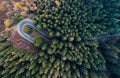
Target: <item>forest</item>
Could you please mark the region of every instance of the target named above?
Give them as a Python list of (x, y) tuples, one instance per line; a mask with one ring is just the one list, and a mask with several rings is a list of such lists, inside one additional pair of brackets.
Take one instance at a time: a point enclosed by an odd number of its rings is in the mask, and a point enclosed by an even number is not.
[[(0, 78), (120, 78), (120, 28), (120, 0), (1, 0), (0, 7)], [(17, 27), (23, 19), (31, 19), (35, 27), (29, 26), (29, 25), (23, 28), (23, 35), (25, 36), (29, 35), (32, 40), (33, 38), (33, 43), (28, 40), (24, 37), (19, 34)], [(9, 10), (10, 6), (11, 7), (10, 11)], [(9, 3), (9, 7), (7, 7), (8, 5)], [(2, 6), (5, 5), (5, 7)]]

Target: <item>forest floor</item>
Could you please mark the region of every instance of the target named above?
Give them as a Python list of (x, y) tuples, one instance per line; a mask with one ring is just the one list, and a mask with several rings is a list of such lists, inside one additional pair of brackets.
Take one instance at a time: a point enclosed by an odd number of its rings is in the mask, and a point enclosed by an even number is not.
[[(26, 50), (30, 52), (36, 52), (37, 50), (36, 46), (35, 48), (34, 45), (29, 42), (20, 36), (15, 29), (13, 29), (11, 28), (15, 28), (13, 27), (16, 25), (12, 24), (8, 21), (7, 24), (8, 25), (10, 23), (10, 25), (12, 26), (8, 26), (6, 28), (6, 24), (5, 21), (8, 20), (11, 20), (11, 17), (16, 15), (20, 15), (26, 17), (24, 18), (29, 18), (27, 17), (31, 18), (35, 16), (32, 14), (28, 14), (26, 13), (29, 8), (30, 8), (29, 5), (30, 7), (32, 3), (33, 5), (33, 0), (0, 0), (0, 34), (5, 34), (3, 33), (5, 32), (1, 33), (1, 32), (6, 30), (7, 28), (7, 30), (11, 29), (12, 29), (12, 32), (11, 30), (10, 33), (11, 33), (10, 40), (12, 41), (13, 47), (17, 48), (21, 48)], [(23, 3), (23, 5), (26, 1), (27, 3), (25, 4), (30, 4), (26, 6), (26, 5), (23, 6), (19, 5)]]

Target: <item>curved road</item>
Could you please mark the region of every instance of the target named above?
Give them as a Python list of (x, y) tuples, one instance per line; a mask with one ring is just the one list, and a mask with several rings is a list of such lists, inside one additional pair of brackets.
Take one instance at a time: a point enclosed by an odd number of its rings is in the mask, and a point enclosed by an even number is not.
[(101, 40), (105, 40), (105, 41), (109, 39), (110, 38), (120, 37), (120, 34), (116, 34), (110, 35), (111, 34), (107, 34), (105, 35), (101, 36), (103, 35), (99, 36), (93, 37), (88, 39), (90, 40), (97, 41)]
[(25, 39), (32, 43), (34, 43), (34, 39), (28, 34), (23, 31), (23, 29), (25, 26), (29, 26), (36, 30), (42, 35), (46, 37), (47, 37), (47, 35), (41, 31), (37, 29), (34, 25), (32, 20), (30, 19), (26, 19), (22, 20), (22, 21), (18, 23), (17, 28), (17, 30), (20, 35), (21, 36)]
[[(25, 26), (29, 26), (36, 30), (37, 31), (43, 36), (49, 38), (45, 33), (37, 29), (34, 25), (32, 20), (30, 19), (26, 19), (22, 20), (22, 21), (18, 23), (17, 28), (17, 30), (20, 35), (21, 36), (25, 39), (32, 43), (34, 43), (34, 39), (28, 34), (23, 31), (23, 29)], [(113, 37), (120, 37), (120, 34), (117, 34), (113, 35), (108, 35), (100, 36), (89, 38), (89, 40), (96, 40), (94, 41), (98, 40), (105, 39)]]

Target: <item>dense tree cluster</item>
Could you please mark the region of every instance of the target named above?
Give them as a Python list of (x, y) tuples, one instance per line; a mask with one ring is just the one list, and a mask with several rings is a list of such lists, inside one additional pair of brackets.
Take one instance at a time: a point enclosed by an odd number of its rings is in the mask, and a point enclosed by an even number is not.
[[(35, 23), (38, 29), (43, 29), (47, 31), (48, 35), (51, 39), (52, 40), (49, 48), (47, 48), (46, 53), (50, 55), (54, 55), (58, 56), (61, 60), (66, 61), (74, 62), (78, 68), (82, 68), (80, 67), (86, 68), (87, 72), (86, 74), (82, 72), (80, 72), (82, 69), (79, 70), (80, 74), (82, 74), (84, 78), (89, 77), (90, 72), (89, 71), (100, 73), (101, 77), (106, 76), (101, 73), (102, 71), (103, 73), (105, 69), (106, 71), (106, 66), (105, 57), (100, 53), (98, 49), (99, 43), (98, 43), (94, 41), (90, 41), (89, 38), (103, 34), (112, 34), (118, 32), (119, 25), (120, 11), (119, 12), (120, 4), (119, 6), (120, 1), (118, 0), (73, 0), (60, 0), (59, 3), (59, 7), (56, 2), (57, 1), (59, 0), (54, 1), (44, 0), (46, 1), (40, 0), (39, 0), (37, 4), (39, 8), (36, 12), (36, 18), (34, 19), (34, 23)], [(71, 69), (69, 69), (69, 71), (74, 71)], [(76, 77), (78, 77), (77, 74)], [(99, 74), (98, 77), (100, 77)]]
[[(111, 75), (117, 76), (116, 77), (116, 78), (120, 77), (119, 72), (120, 74), (120, 49), (119, 44), (114, 45), (106, 42), (107, 43), (100, 43), (95, 41), (89, 40), (89, 38), (103, 34), (107, 34), (111, 33), (111, 34), (115, 33), (113, 31), (119, 32), (118, 27), (119, 29), (120, 21), (119, 23), (120, 17), (120, 10), (119, 12), (120, 5), (120, 1), (118, 0), (54, 0), (38, 0), (36, 3), (39, 9), (35, 11), (36, 15), (34, 22), (37, 28), (41, 30), (42, 29), (44, 29), (47, 33), (48, 37), (51, 41), (48, 45), (45, 41), (41, 42), (40, 39), (36, 39), (35, 43), (36, 47), (40, 45), (40, 51), (33, 54), (28, 53), (23, 50), (15, 49), (11, 47), (9, 42), (7, 42), (1, 41), (0, 45), (2, 48), (0, 48), (0, 77), (7, 78), (60, 78), (107, 78), (112, 77)], [(38, 42), (42, 44), (37, 44)], [(5, 49), (1, 49), (3, 48), (7, 48)]]

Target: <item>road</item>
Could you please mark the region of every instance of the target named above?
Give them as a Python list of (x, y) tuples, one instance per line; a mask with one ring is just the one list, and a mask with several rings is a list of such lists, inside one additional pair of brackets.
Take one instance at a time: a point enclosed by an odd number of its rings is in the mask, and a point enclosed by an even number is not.
[(47, 35), (41, 31), (37, 29), (33, 23), (33, 21), (32, 20), (27, 18), (28, 19), (23, 19), (22, 21), (18, 23), (17, 27), (17, 31), (20, 35), (21, 36), (28, 41), (32, 43), (34, 43), (34, 38), (33, 38), (28, 34), (23, 31), (23, 30), (25, 26), (29, 26), (36, 30), (42, 35), (46, 37), (47, 37)]
[(94, 37), (88, 39), (90, 40), (97, 41), (102, 41), (100, 40), (104, 41), (107, 41), (109, 39), (114, 38), (114, 39), (118, 37), (119, 39), (120, 35), (119, 33), (117, 34), (112, 34), (114, 35), (108, 34), (106, 34)]

